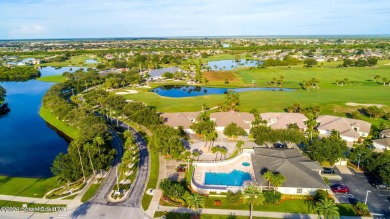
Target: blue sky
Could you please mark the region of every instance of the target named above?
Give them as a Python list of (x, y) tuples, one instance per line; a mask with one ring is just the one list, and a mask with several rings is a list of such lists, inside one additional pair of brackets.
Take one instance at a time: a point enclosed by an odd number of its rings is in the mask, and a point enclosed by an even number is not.
[(156, 0), (34, 0), (0, 0), (0, 39), (68, 38), (109, 37), (150, 37), (173, 36), (209, 36), (244, 35), (338, 35), (361, 34), (390, 34), (390, 0), (326, 0), (322, 1), (312, 0)]

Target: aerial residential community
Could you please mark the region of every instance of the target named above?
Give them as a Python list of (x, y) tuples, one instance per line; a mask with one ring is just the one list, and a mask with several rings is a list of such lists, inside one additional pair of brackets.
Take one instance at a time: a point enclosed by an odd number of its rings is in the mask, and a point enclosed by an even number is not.
[(328, 2), (321, 4), (310, 1), (257, 1), (239, 2), (227, 0), (220, 4), (215, 1), (90, 1), (27, 1), (18, 0), (0, 2), (0, 155), (0, 218), (116, 218), (213, 219), (222, 218), (239, 219), (301, 218), (390, 219), (390, 34), (387, 28), (389, 2), (378, 0), (374, 5), (363, 1), (339, 2), (342, 12)]

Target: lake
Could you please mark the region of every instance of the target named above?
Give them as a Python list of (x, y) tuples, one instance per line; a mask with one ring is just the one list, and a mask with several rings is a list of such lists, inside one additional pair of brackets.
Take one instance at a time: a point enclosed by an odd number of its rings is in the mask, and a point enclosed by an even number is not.
[(221, 70), (230, 70), (243, 67), (255, 67), (262, 64), (262, 61), (242, 59), (238, 62), (234, 60), (223, 60), (213, 61), (209, 61), (207, 65), (211, 68), (211, 70), (217, 71)]
[[(11, 112), (0, 117), (0, 175), (27, 177), (51, 177), (50, 167), (55, 157), (61, 152), (66, 153), (68, 142), (53, 129), (40, 117), (39, 112), (43, 95), (54, 83), (43, 82), (35, 80), (30, 80), (26, 82), (0, 82), (0, 85), (7, 89), (7, 94), (5, 102), (9, 103)], [(71, 67), (60, 68), (44, 67), (40, 69), (42, 77), (44, 76), (61, 74), (66, 71), (71, 71)], [(80, 67), (72, 67), (73, 72)]]
[(180, 98), (181, 97), (188, 97), (201, 96), (215, 94), (224, 94), (228, 92), (230, 90), (232, 90), (236, 92), (259, 91), (272, 91), (276, 92), (281, 91), (290, 92), (295, 90), (297, 89), (287, 88), (216, 88), (196, 86), (169, 85), (165, 85), (167, 86), (162, 86), (152, 89), (151, 91), (160, 95), (161, 96)]
[(89, 59), (85, 60), (85, 63), (88, 64), (95, 64), (99, 63), (97, 60), (93, 59)]

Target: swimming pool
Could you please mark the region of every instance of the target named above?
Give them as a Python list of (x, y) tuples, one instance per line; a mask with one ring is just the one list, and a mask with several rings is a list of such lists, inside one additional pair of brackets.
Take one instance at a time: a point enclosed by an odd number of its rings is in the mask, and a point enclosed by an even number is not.
[(233, 170), (233, 171), (229, 173), (225, 173), (207, 172), (205, 174), (205, 185), (214, 185), (233, 186), (242, 186), (244, 181), (251, 180), (251, 177), (249, 173), (238, 170)]

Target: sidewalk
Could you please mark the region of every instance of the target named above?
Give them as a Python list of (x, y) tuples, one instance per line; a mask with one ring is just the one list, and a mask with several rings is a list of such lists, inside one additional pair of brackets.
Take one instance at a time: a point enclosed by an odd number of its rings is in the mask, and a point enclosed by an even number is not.
[(159, 156), (159, 175), (157, 185), (157, 189), (154, 190), (153, 198), (152, 199), (148, 209), (147, 208), (146, 214), (151, 217), (153, 218), (156, 211), (159, 211), (159, 202), (161, 198), (162, 192), (158, 187), (161, 180), (165, 178), (166, 174), (166, 161), (164, 157), (165, 156)]
[[(262, 217), (280, 218), (299, 219), (318, 219), (318, 215), (316, 214), (303, 214), (289, 213), (275, 212), (271, 212), (253, 211), (253, 216)], [(200, 209), (200, 213), (203, 214), (226, 215), (226, 216), (230, 215), (239, 216), (249, 216), (249, 211), (247, 210), (240, 210), (218, 209)], [(191, 209), (185, 208), (181, 208), (165, 206), (159, 206), (159, 211), (166, 212), (189, 213), (193, 213), (195, 212)], [(372, 217), (358, 217), (344, 216), (339, 217), (342, 219), (368, 219)]]

